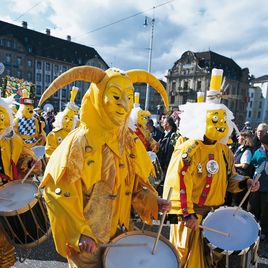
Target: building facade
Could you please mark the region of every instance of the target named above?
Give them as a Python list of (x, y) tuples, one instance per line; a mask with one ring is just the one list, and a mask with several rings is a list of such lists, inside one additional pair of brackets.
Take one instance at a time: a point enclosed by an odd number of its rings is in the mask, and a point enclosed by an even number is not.
[[(89, 47), (72, 42), (70, 36), (65, 40), (53, 36), (48, 28), (44, 34), (27, 28), (27, 22), (23, 22), (22, 27), (17, 26), (6, 22), (0, 21), (0, 60), (4, 65), (4, 71), (0, 76), (11, 76), (29, 81), (35, 84), (35, 103), (37, 103), (43, 92), (56, 77), (70, 68), (81, 65), (91, 65), (105, 70), (109, 67), (94, 48)], [(82, 81), (78, 81), (63, 88), (52, 96), (47, 102), (52, 104), (56, 111), (63, 110), (65, 104), (69, 101), (70, 93), (70, 88), (74, 85), (80, 88), (76, 100), (79, 105), (84, 94), (88, 88), (89, 84)]]
[(189, 102), (195, 102), (198, 90), (205, 93), (209, 88), (209, 84), (211, 76), (211, 72), (213, 68), (223, 69), (225, 80), (225, 91), (222, 93), (227, 96), (222, 102), (234, 113), (235, 121), (239, 128), (242, 127), (246, 119), (246, 114), (249, 85), (249, 72), (248, 68), (242, 69), (231, 59), (211, 51), (199, 52), (186, 51), (182, 55), (180, 59), (175, 62), (172, 68), (168, 71), (167, 80), (167, 90), (169, 97), (171, 107), (177, 108), (182, 104)]
[(247, 108), (247, 113), (246, 120), (249, 121), (252, 127), (255, 128), (257, 127), (259, 123), (268, 123), (268, 75), (264, 75), (251, 81), (251, 85), (249, 89), (249, 102)]

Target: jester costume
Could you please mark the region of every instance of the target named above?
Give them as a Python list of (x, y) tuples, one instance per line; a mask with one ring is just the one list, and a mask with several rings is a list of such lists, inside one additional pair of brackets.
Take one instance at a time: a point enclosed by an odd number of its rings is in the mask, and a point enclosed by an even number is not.
[[(200, 227), (195, 230), (187, 227), (186, 222), (193, 219), (201, 224), (203, 218), (212, 210), (224, 204), (226, 191), (235, 192), (241, 192), (246, 186), (246, 178), (240, 175), (236, 174), (234, 166), (234, 158), (232, 153), (226, 144), (234, 125), (232, 121), (233, 115), (229, 109), (224, 105), (213, 101), (205, 103), (188, 103), (182, 106), (180, 129), (182, 136), (189, 139), (183, 143), (179, 140), (175, 148), (167, 173), (164, 188), (164, 192), (163, 196), (167, 196), (169, 188), (173, 186), (172, 201), (172, 209), (170, 213), (177, 216), (178, 223), (171, 226), (170, 240), (177, 249), (180, 257), (180, 267), (185, 268), (200, 268), (217, 267), (217, 263), (219, 259), (217, 255), (212, 258), (205, 258), (208, 256), (202, 241)], [(219, 91), (210, 93), (212, 98), (217, 98), (220, 94)], [(207, 92), (207, 99), (208, 97), (210, 92)], [(211, 85), (213, 81), (213, 74), (212, 78)]]
[[(0, 165), (0, 193), (2, 186), (10, 181), (20, 179), (25, 175), (28, 169), (31, 162), (36, 159), (34, 153), (28, 148), (24, 147), (21, 137), (13, 132), (13, 127), (14, 123), (13, 118), (12, 111), (8, 104), (4, 99), (0, 99)], [(12, 266), (15, 262), (15, 249), (13, 245), (11, 245), (2, 229), (0, 227), (0, 268), (7, 268)], [(38, 173), (42, 168), (37, 164), (33, 172), (34, 173)]]
[(153, 171), (153, 166), (143, 145), (136, 135), (128, 129), (128, 120), (133, 102), (133, 82), (147, 81), (163, 95), (167, 105), (167, 97), (163, 88), (157, 79), (145, 71), (135, 70), (124, 73), (120, 71), (110, 69), (105, 72), (100, 69), (88, 66), (74, 68), (59, 76), (46, 91), (40, 103), (58, 89), (55, 85), (73, 83), (73, 79), (84, 80), (92, 82), (90, 88), (85, 95), (82, 101), (81, 110), (80, 126), (67, 136), (54, 152), (49, 161), (40, 187), (45, 187), (44, 194), (51, 223), (52, 231), (57, 251), (63, 256), (67, 257), (71, 267), (102, 267), (99, 249), (96, 254), (81, 252), (78, 244), (81, 234), (85, 235), (93, 239), (97, 243), (106, 243), (116, 236), (119, 226), (130, 231), (130, 210), (131, 204), (145, 222), (151, 223), (152, 217), (157, 218), (157, 194), (148, 181), (148, 177)]

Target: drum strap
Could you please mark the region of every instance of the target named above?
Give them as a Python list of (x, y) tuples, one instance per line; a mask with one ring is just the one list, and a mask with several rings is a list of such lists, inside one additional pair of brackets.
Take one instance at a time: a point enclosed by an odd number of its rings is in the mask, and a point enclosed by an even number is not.
[(187, 172), (189, 165), (185, 165), (181, 170), (179, 173), (180, 181), (180, 196), (181, 206), (183, 214), (184, 217), (190, 216), (189, 215), (187, 204), (187, 197), (186, 186), (184, 180), (185, 173)]
[(136, 128), (135, 133), (140, 139), (144, 145), (147, 151), (151, 149), (151, 147), (150, 143), (142, 132), (138, 126), (137, 129)]
[[(200, 206), (204, 205), (205, 202), (210, 190), (212, 181), (212, 174), (207, 171), (207, 173), (206, 182), (201, 194), (201, 195), (199, 199), (198, 205)], [(214, 156), (213, 154), (209, 154), (209, 160), (214, 160)]]

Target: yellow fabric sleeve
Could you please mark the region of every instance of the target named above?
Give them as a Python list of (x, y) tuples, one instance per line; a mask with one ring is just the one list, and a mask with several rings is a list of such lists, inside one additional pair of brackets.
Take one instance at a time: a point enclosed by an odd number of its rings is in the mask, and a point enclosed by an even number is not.
[(56, 135), (52, 130), (47, 136), (46, 138), (45, 153), (47, 159), (49, 159), (51, 155), (57, 147), (58, 146), (57, 141)]
[(83, 234), (95, 239), (95, 238), (90, 228), (85, 219), (83, 211), (83, 201), (82, 184), (81, 179), (71, 183), (67, 183), (66, 181), (62, 180), (55, 184), (52, 178), (48, 183), (46, 187), (44, 192), (44, 196), (46, 203), (51, 225), (52, 232), (54, 239), (56, 249), (61, 255), (66, 257), (66, 243), (70, 244), (73, 248), (79, 251), (79, 247), (78, 245), (81, 234)]

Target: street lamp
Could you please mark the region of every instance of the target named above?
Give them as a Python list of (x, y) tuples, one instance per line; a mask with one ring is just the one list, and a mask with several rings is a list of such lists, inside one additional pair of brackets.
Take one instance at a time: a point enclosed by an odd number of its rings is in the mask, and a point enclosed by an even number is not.
[[(153, 13), (153, 18), (145, 17), (144, 25), (145, 27), (148, 26), (148, 19), (151, 19), (151, 32), (150, 41), (149, 54), (148, 63), (148, 67), (147, 69), (149, 73), (151, 72), (152, 54), (153, 46), (154, 28), (155, 19), (154, 16), (154, 11)], [(145, 108), (145, 110), (147, 110), (149, 109), (150, 91), (150, 87), (148, 83), (147, 82), (146, 91)]]

